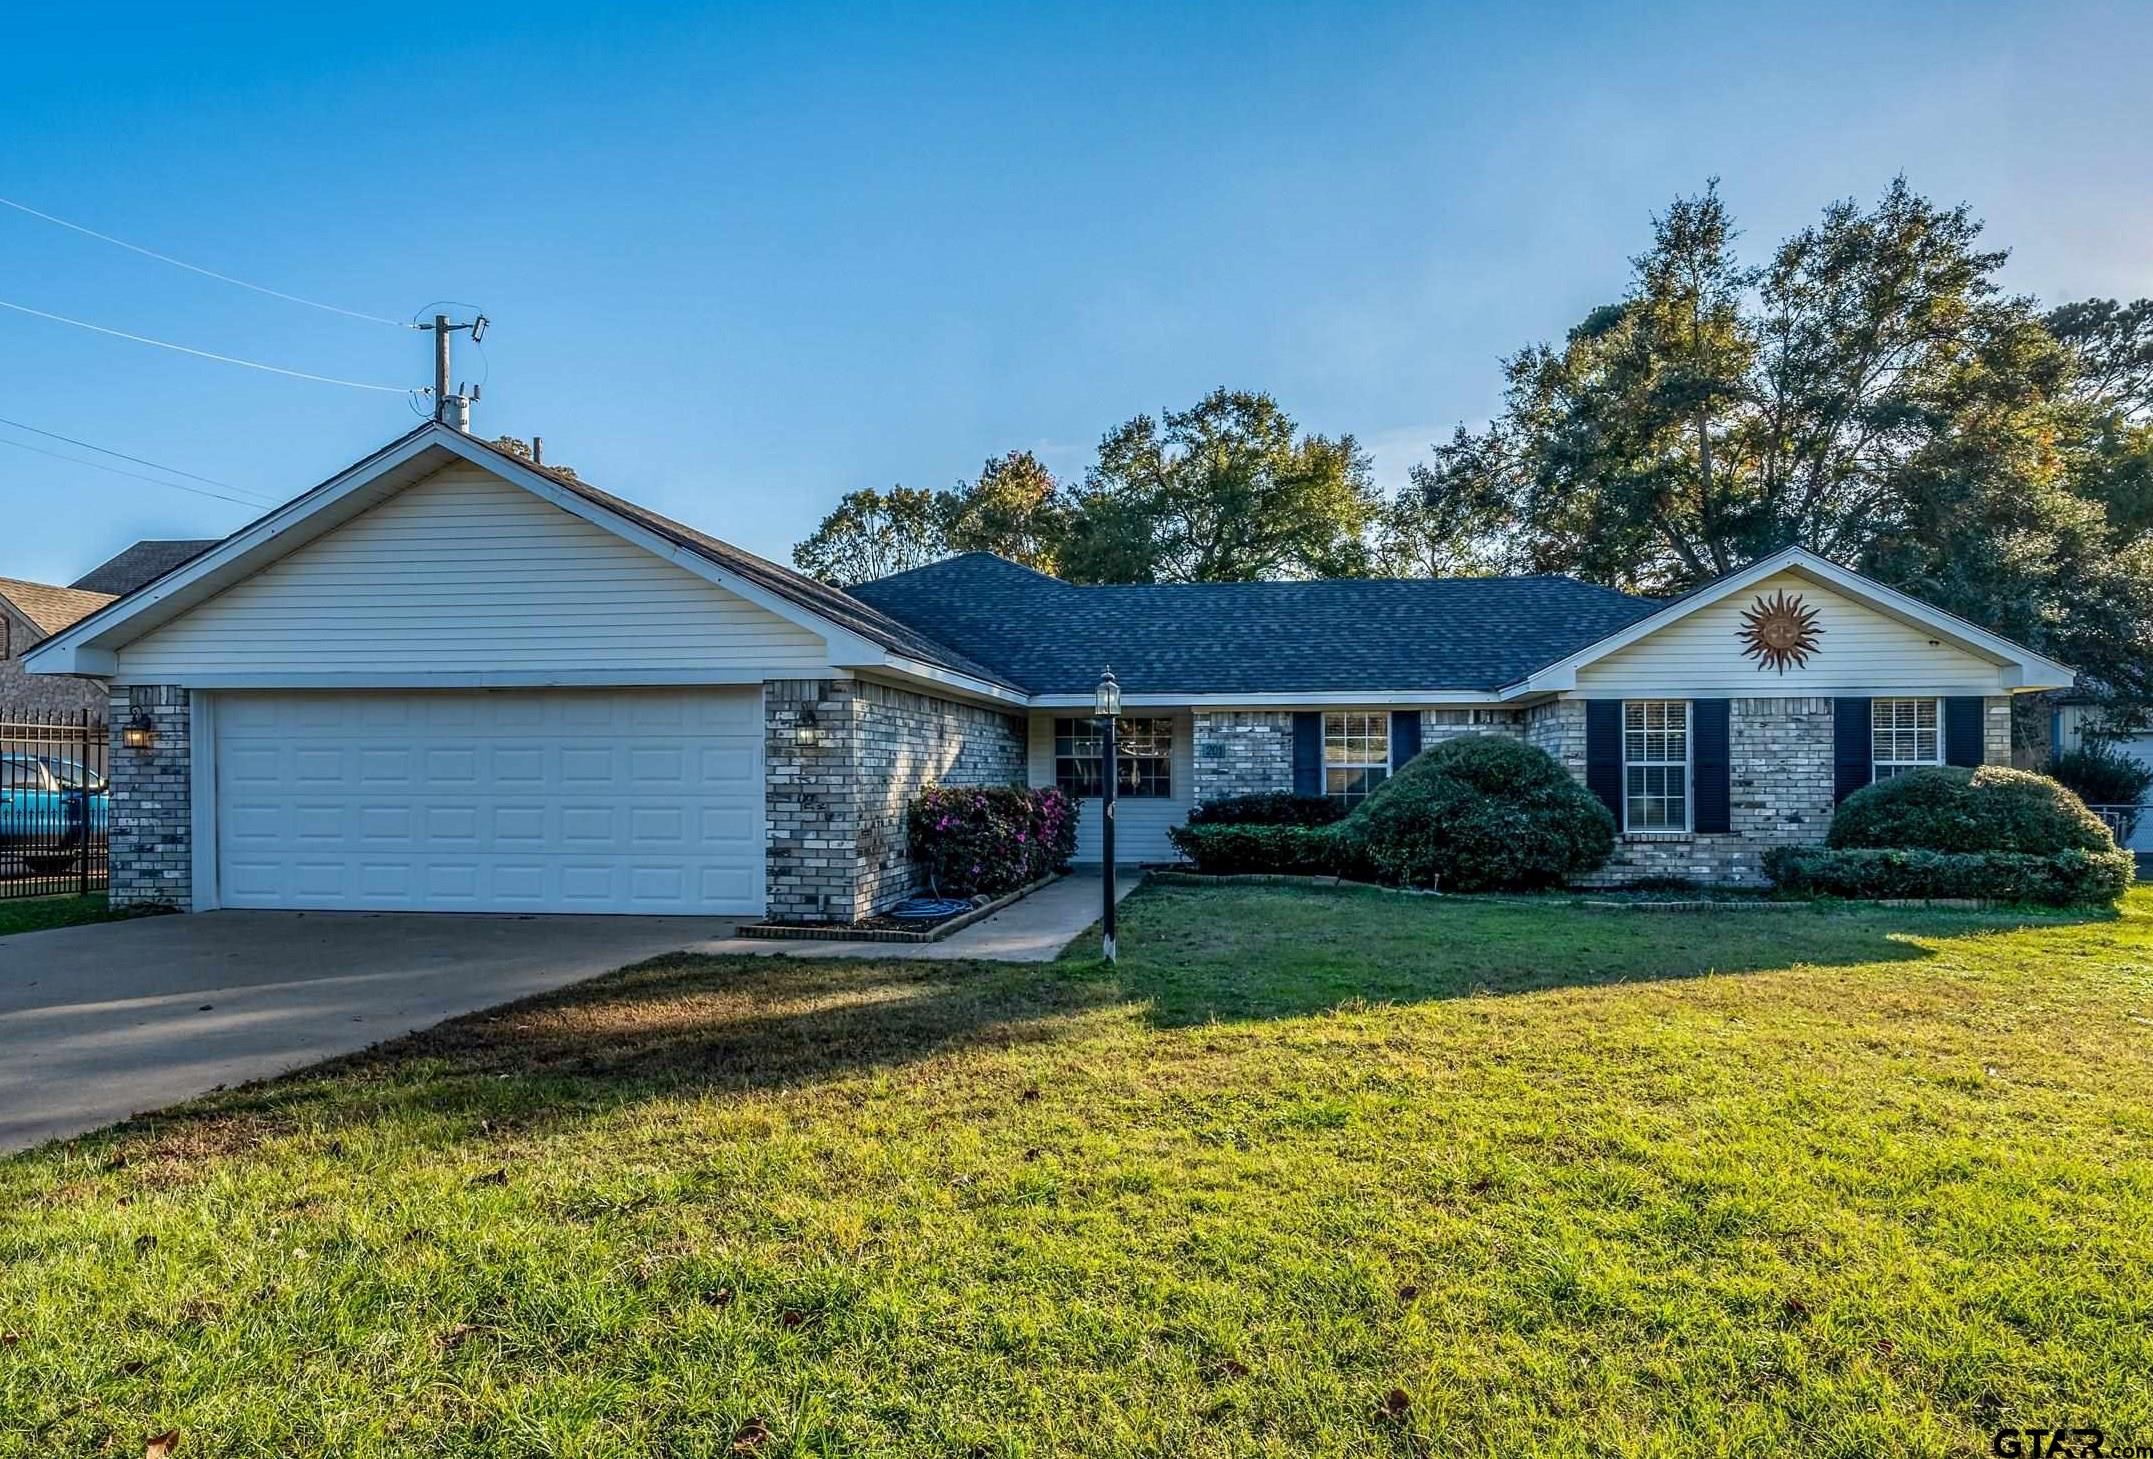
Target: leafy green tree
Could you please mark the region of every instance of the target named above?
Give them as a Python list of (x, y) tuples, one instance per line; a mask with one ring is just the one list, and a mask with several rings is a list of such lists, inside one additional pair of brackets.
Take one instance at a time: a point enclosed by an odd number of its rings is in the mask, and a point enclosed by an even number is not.
[(1624, 299), (1592, 311), (1558, 346), (1534, 346), (1507, 362), (1506, 409), (1484, 433), (1452, 446), (1422, 487), (1430, 509), (1467, 523), (1511, 566), (1577, 574), (1635, 591), (1675, 592), (1797, 542), (2071, 661), (2131, 697), (2153, 697), (2153, 562), (2146, 556), (2145, 423), (2153, 306), (2080, 305), (2042, 317), (2031, 300), (2005, 295), (1994, 278), (2006, 255), (1979, 247), (1980, 223), (1963, 207), (1939, 209), (1898, 179), (1873, 207), (1838, 201), (1752, 271), (1738, 265), (1732, 227), (1714, 190), (1678, 202), (1660, 218)]
[(939, 495), (951, 552), (988, 551), (1045, 572), (1054, 573), (1068, 530), (1069, 509), (1058, 481), (1030, 451), (1015, 451), (987, 460), (977, 481)]
[(932, 492), (895, 486), (884, 492), (864, 488), (847, 494), (811, 536), (793, 548), (794, 565), (814, 577), (842, 588), (923, 565), (949, 555), (945, 506)]
[(1075, 517), (1062, 559), (1066, 577), (1089, 582), (1224, 581), (1365, 574), (1369, 564), (1368, 535), (1384, 505), (1371, 480), (1369, 463), (1353, 438), (1304, 435), (1268, 394), (1219, 389), (1186, 410), (1137, 416), (1107, 434), (1085, 483), (1073, 502)]
[(1381, 512), (1373, 537), (1374, 573), (1395, 578), (1477, 576), (1499, 572), (1514, 553), (1506, 500), (1489, 485), (1500, 478), (1504, 467), (1491, 456), (1502, 444), (1493, 435), (1475, 436), (1461, 427), (1450, 442), (1435, 448), (1434, 460), (1411, 467), (1409, 484)]

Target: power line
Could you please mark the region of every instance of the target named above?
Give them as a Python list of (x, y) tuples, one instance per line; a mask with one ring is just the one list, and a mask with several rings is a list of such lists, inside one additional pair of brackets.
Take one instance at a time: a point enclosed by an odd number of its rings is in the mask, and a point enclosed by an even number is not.
[[(58, 433), (36, 427), (1, 416), (0, 424), (90, 450), (212, 486), (220, 487), (247, 496), (261, 496), (258, 492), (215, 478), (211, 478)], [(267, 505), (272, 504), (265, 499), (258, 504)]]
[(197, 357), (313, 382), (385, 393), (408, 394), (410, 388), (355, 381), (315, 374), (211, 352), (98, 325), (3, 300), (0, 300), (0, 308), (106, 335)]
[(37, 446), (0, 437), (1, 445), (143, 481), (247, 507), (257, 511), (262, 510), (266, 504), (207, 490), (106, 465), (102, 463), (53, 451)]
[(188, 271), (281, 300), (356, 319), (402, 328), (410, 327), (404, 322), (313, 300), (257, 284), (132, 243), (50, 214), (8, 198), (0, 197), (0, 204), (58, 226)]

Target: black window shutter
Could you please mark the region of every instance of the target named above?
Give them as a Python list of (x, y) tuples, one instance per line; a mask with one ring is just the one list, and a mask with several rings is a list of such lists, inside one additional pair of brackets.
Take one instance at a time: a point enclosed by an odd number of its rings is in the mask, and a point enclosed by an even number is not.
[(1980, 696), (1954, 697), (1945, 699), (1944, 735), (1945, 764), (1972, 767), (1982, 765), (1985, 757), (1984, 700)]
[(1614, 816), (1618, 831), (1623, 827), (1623, 773), (1622, 728), (1623, 702), (1619, 700), (1589, 700), (1586, 704), (1586, 787), (1600, 798)]
[(1692, 700), (1692, 732), (1693, 828), (1699, 834), (1719, 834), (1731, 832), (1731, 761), (1729, 700), (1722, 698)]
[(1871, 700), (1865, 697), (1842, 697), (1834, 700), (1834, 758), (1835, 804), (1870, 784), (1873, 776), (1871, 713)]
[(1320, 796), (1324, 794), (1322, 767), (1323, 717), (1321, 711), (1300, 711), (1293, 714), (1293, 791), (1298, 796)]
[(1421, 713), (1417, 710), (1393, 711), (1389, 716), (1391, 767), (1394, 771), (1401, 768), (1421, 751), (1422, 745)]

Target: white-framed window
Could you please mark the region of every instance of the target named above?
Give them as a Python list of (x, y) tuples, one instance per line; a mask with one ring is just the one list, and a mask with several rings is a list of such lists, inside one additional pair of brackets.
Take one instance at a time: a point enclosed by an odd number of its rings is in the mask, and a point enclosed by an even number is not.
[(1390, 718), (1388, 712), (1326, 712), (1323, 717), (1324, 794), (1351, 807), (1362, 801), (1389, 777), (1390, 769)]
[[(1117, 796), (1127, 798), (1171, 798), (1172, 722), (1171, 718), (1122, 718), (1117, 725)], [(1055, 720), (1056, 785), (1075, 798), (1101, 798), (1103, 791), (1104, 736), (1102, 721), (1092, 717), (1064, 717)]]
[(1943, 764), (1942, 703), (1938, 698), (1876, 698), (1871, 700), (1873, 778), (1880, 781), (1914, 768)]
[(1624, 702), (1623, 741), (1625, 830), (1635, 832), (1684, 832), (1690, 827), (1691, 710), (1687, 701), (1659, 700), (1632, 700)]

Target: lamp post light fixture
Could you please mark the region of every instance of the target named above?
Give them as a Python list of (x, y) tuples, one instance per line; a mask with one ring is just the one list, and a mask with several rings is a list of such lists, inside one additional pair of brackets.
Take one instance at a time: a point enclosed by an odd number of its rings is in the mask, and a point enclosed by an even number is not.
[(1103, 722), (1102, 780), (1101, 801), (1103, 894), (1102, 925), (1104, 958), (1110, 965), (1117, 961), (1116, 934), (1115, 814), (1118, 779), (1117, 742), (1117, 721), (1121, 711), (1120, 688), (1109, 666), (1103, 672), (1095, 692), (1095, 713)]

